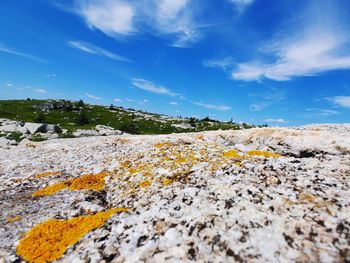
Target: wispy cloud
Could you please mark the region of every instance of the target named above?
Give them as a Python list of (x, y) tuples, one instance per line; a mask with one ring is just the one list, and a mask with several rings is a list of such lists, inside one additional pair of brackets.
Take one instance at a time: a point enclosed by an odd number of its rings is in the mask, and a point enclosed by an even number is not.
[(252, 111), (256, 111), (254, 112), (260, 111), (264, 109), (270, 105), (271, 104), (266, 102), (263, 102), (259, 103), (254, 103), (250, 104), (249, 109)]
[(47, 93), (47, 90), (46, 89), (38, 88), (33, 90), (36, 92), (39, 93)]
[(284, 101), (286, 98), (286, 92), (282, 89), (271, 88), (267, 88), (264, 92), (253, 93), (249, 94), (250, 97), (254, 97), (257, 101), (253, 103), (249, 106), (250, 111), (252, 111), (256, 112), (261, 111), (270, 106), (277, 103)]
[(14, 87), (14, 84), (10, 83), (5, 83), (4, 86), (6, 87), (10, 87), (8, 88)]
[(162, 0), (154, 1), (150, 0), (138, 1), (129, 1), (117, 0), (113, 1), (105, 0), (75, 0), (76, 13), (80, 15), (91, 29), (97, 29), (112, 37), (118, 38), (145, 32), (155, 35), (166, 35), (173, 39), (172, 46), (177, 47), (186, 47), (191, 43), (199, 39), (199, 33), (197, 29), (193, 24), (193, 16), (192, 8), (188, 8), (192, 0)]
[(280, 124), (284, 123), (288, 123), (289, 122), (284, 119), (280, 118), (276, 119), (270, 118), (263, 121), (266, 121), (264, 122), (271, 123), (282, 123)]
[[(259, 58), (255, 58), (245, 61), (235, 61), (227, 59), (207, 62), (203, 65), (229, 70), (232, 78), (236, 80), (249, 81), (260, 81), (264, 79), (268, 79), (276, 81), (287, 81), (297, 77), (306, 76), (314, 76), (328, 71), (339, 70), (350, 70), (350, 35), (348, 32), (349, 23), (341, 18), (339, 9), (335, 1), (327, 1), (321, 0), (317, 2), (310, 2), (310, 6), (306, 5), (303, 13), (297, 17), (290, 18), (294, 25), (285, 26), (281, 32), (271, 39), (263, 44), (255, 48), (259, 54)], [(242, 2), (243, 4), (250, 1), (238, 0), (230, 0), (238, 3)]]
[(232, 68), (232, 66), (234, 63), (234, 61), (232, 57), (228, 57), (221, 59), (207, 60), (203, 61), (203, 66), (208, 67), (214, 68), (218, 68), (223, 70), (225, 71)]
[(327, 109), (312, 108), (309, 108), (305, 109), (305, 111), (307, 113), (302, 116), (309, 118), (318, 117), (326, 117), (334, 115), (336, 115), (340, 114), (340, 112), (335, 110)]
[(123, 100), (119, 98), (115, 98), (114, 101), (115, 102), (123, 102)]
[(50, 74), (47, 74), (46, 77), (49, 78), (55, 77), (58, 76), (54, 73)]
[(171, 105), (176, 106), (178, 105), (178, 102), (172, 101), (168, 103)]
[(221, 111), (227, 111), (231, 109), (231, 107), (224, 105), (219, 105), (209, 104), (198, 102), (193, 102), (193, 104), (209, 109), (211, 109)]
[(97, 100), (102, 100), (102, 98), (89, 93), (85, 93), (85, 96), (92, 99)]
[(336, 97), (328, 98), (328, 100), (332, 102), (336, 105), (341, 107), (348, 108), (350, 109), (350, 96), (334, 96)]
[(228, 0), (234, 4), (239, 13), (243, 13), (246, 9), (247, 8), (255, 2), (257, 0)]
[(144, 104), (148, 103), (148, 99), (138, 100), (132, 99), (128, 99), (128, 98), (124, 100), (127, 102), (133, 102), (137, 103), (141, 105), (146, 105)]
[(153, 93), (162, 95), (175, 96), (181, 96), (180, 94), (172, 92), (172, 91), (167, 88), (163, 86), (157, 85), (152, 82), (142, 79), (138, 78), (134, 78), (133, 80), (132, 78), (132, 85), (137, 88)]
[(0, 52), (1, 52), (13, 55), (22, 57), (33, 60), (37, 61), (38, 62), (45, 63), (47, 62), (43, 59), (39, 57), (26, 53), (20, 52), (12, 48), (6, 46), (0, 43)]
[(109, 51), (93, 45), (85, 42), (73, 41), (69, 41), (68, 44), (70, 47), (75, 48), (88, 53), (96, 55), (102, 56), (115, 60), (123, 62), (130, 62), (132, 61), (124, 57)]

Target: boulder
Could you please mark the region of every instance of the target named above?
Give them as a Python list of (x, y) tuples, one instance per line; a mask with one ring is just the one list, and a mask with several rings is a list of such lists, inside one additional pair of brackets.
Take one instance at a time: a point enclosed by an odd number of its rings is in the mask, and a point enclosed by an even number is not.
[(9, 140), (4, 137), (0, 137), (0, 148), (5, 147), (9, 144)]
[(122, 135), (123, 133), (122, 131), (116, 130), (112, 127), (103, 125), (97, 125), (95, 128), (95, 129), (98, 133), (99, 135), (103, 136), (118, 135)]
[(23, 134), (24, 134), (28, 133), (28, 129), (24, 127), (20, 126), (20, 123), (15, 123), (17, 124), (8, 124), (1, 126), (0, 125), (0, 130), (6, 132), (19, 132)]
[(20, 124), (16, 121), (11, 120), (3, 119), (2, 124), (3, 126), (8, 125), (15, 125)]
[(0, 137), (0, 148), (4, 148), (8, 146), (14, 145), (18, 145), (18, 143), (14, 140), (10, 140), (4, 137)]
[(23, 127), (27, 129), (28, 130), (30, 134), (34, 134), (38, 132), (46, 132), (46, 125), (41, 123), (32, 123), (26, 122), (28, 123), (25, 123)]
[(81, 130), (79, 129), (75, 132), (73, 132), (73, 136), (78, 137), (86, 137), (95, 136), (99, 136), (99, 133), (95, 130)]
[(57, 125), (47, 124), (46, 127), (46, 132), (53, 133), (62, 133), (62, 129)]

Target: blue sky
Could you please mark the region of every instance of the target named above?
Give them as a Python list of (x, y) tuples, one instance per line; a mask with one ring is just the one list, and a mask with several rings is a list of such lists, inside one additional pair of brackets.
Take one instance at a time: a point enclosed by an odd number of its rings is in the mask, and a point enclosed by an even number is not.
[(216, 119), (240, 121), (257, 124), (282, 125), (299, 125), (309, 123), (327, 123), (350, 122), (350, 1), (341, 0), (130, 0), (0, 0), (0, 99), (49, 98), (82, 99), (89, 103), (121, 106), (174, 115), (204, 117), (208, 115)]

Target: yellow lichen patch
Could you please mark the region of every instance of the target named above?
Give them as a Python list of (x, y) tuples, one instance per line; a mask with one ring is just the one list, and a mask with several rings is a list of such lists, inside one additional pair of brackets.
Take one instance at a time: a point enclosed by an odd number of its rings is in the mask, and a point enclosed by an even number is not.
[(273, 153), (266, 151), (254, 150), (250, 150), (252, 151), (248, 151), (247, 154), (249, 156), (261, 156), (267, 158), (277, 158), (281, 157), (281, 155)]
[(224, 157), (236, 158), (240, 158), (244, 157), (240, 155), (237, 150), (230, 150), (226, 152), (224, 152), (223, 156), (224, 154)]
[(176, 159), (175, 158), (175, 163), (185, 163), (186, 161), (186, 159), (181, 157)]
[(153, 146), (156, 148), (170, 147), (174, 145), (173, 144), (172, 142), (161, 142), (163, 143), (154, 144)]
[(126, 208), (115, 208), (104, 212), (100, 212), (90, 216), (82, 216), (66, 220), (51, 219), (36, 226), (31, 229), (20, 242), (16, 249), (17, 255), (21, 256), (23, 259), (31, 263), (39, 263), (50, 262), (59, 259), (69, 247), (77, 242), (85, 235), (89, 232), (95, 229), (103, 226), (105, 222), (113, 215), (122, 212), (129, 210)]
[(22, 220), (22, 216), (18, 216), (20, 215), (12, 217), (7, 218), (7, 221), (10, 223)]
[(132, 164), (131, 161), (127, 160), (120, 163), (120, 164), (122, 168), (129, 168), (131, 165)]
[(62, 174), (62, 172), (56, 171), (48, 171), (50, 172), (45, 172), (35, 175), (35, 178), (38, 178), (36, 179), (49, 176), (54, 175), (58, 175)]
[(130, 174), (135, 174), (140, 172), (144, 170), (144, 167), (140, 166), (141, 167), (131, 168), (128, 170)]
[(164, 179), (162, 183), (164, 186), (167, 186), (173, 183), (175, 181), (171, 179)]
[(48, 186), (33, 193), (32, 196), (35, 197), (46, 195), (52, 195), (61, 190), (65, 189), (67, 187), (65, 183), (64, 182), (60, 182), (53, 185)]
[(204, 141), (204, 136), (202, 135), (200, 135), (195, 138), (198, 140)]
[(82, 176), (78, 178), (67, 181), (66, 182), (70, 190), (96, 190), (100, 191), (104, 189), (105, 185), (105, 177), (109, 175), (108, 174), (107, 172), (100, 172), (102, 173), (94, 174), (87, 174)]
[(140, 183), (140, 187), (143, 188), (151, 186), (152, 182), (149, 180), (145, 180)]
[(105, 185), (104, 179), (109, 174), (105, 172), (100, 172), (102, 173), (94, 174), (87, 174), (77, 178), (54, 184), (39, 190), (33, 193), (32, 196), (35, 197), (46, 195), (52, 195), (59, 191), (63, 190), (63, 189), (67, 188), (73, 191), (76, 190), (95, 190), (100, 191), (104, 189)]
[(300, 201), (310, 203), (314, 203), (315, 201), (315, 196), (311, 194), (307, 193), (301, 193), (298, 198)]

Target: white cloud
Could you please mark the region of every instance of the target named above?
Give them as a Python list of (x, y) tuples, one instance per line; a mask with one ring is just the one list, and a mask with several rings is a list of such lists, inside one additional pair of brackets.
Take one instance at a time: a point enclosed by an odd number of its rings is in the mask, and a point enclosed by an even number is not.
[(193, 102), (193, 104), (209, 109), (211, 109), (221, 111), (227, 111), (231, 109), (231, 107), (224, 105), (219, 105), (209, 104), (197, 102)]
[(281, 118), (275, 119), (272, 118), (264, 120), (265, 122), (270, 123), (287, 123), (289, 122)]
[(5, 83), (4, 86), (7, 87), (13, 87), (15, 86), (11, 83)]
[(35, 92), (40, 93), (47, 93), (47, 90), (45, 89), (37, 88), (39, 89), (34, 89)]
[(224, 70), (230, 69), (234, 63), (232, 57), (226, 57), (226, 58), (214, 60), (207, 60), (203, 61), (203, 66), (208, 67), (214, 68), (218, 68)]
[(232, 2), (235, 6), (239, 13), (243, 13), (245, 10), (247, 8), (256, 1), (254, 0), (230, 0), (230, 2)]
[(177, 106), (178, 104), (178, 102), (171, 101), (173, 102), (169, 102), (170, 105)]
[(149, 102), (147, 101), (149, 100), (145, 99), (141, 100), (129, 99), (125, 99), (125, 101), (129, 102), (133, 102), (137, 103), (141, 105), (144, 105)]
[(123, 100), (118, 98), (116, 98), (115, 97), (114, 102), (123, 102)]
[(96, 55), (102, 56), (115, 60), (123, 62), (131, 62), (130, 60), (124, 57), (109, 51), (93, 45), (85, 42), (73, 41), (69, 41), (68, 44), (70, 47), (75, 48), (88, 53)]
[(308, 113), (303, 116), (311, 118), (316, 117), (325, 117), (339, 114), (341, 112), (335, 111), (337, 110), (323, 109), (313, 108), (309, 108), (304, 110)]
[(133, 26), (133, 19), (135, 10), (131, 4), (126, 1), (118, 0), (113, 1), (107, 0), (81, 0), (77, 2), (78, 13), (83, 17), (90, 28), (95, 28), (100, 30), (106, 34), (111, 36), (115, 36), (117, 34), (125, 35), (129, 34), (134, 31)]
[(302, 76), (314, 76), (328, 71), (350, 69), (350, 35), (347, 29), (348, 24), (337, 17), (338, 12), (331, 2), (315, 2), (317, 9), (313, 6), (306, 9), (303, 19), (290, 28), (283, 29), (284, 35), (279, 35), (258, 49), (262, 52), (261, 55), (266, 55), (267, 59), (249, 61), (235, 64), (236, 68), (232, 72), (233, 79), (248, 81), (260, 80), (265, 78), (277, 81), (285, 81)]
[(118, 38), (139, 33), (149, 33), (157, 36), (164, 35), (173, 39), (171, 45), (175, 47), (187, 47), (192, 43), (199, 39), (200, 35), (193, 22), (192, 9), (187, 8), (192, 0), (160, 0), (156, 1), (152, 0), (135, 1), (117, 0), (112, 1), (108, 0), (75, 0), (76, 4), (76, 13), (83, 17), (90, 28), (95, 28), (112, 37)]
[(97, 100), (102, 100), (102, 98), (94, 95), (93, 94), (85, 93), (85, 97), (86, 96), (92, 99)]
[(337, 97), (329, 98), (330, 102), (331, 101), (335, 104), (342, 107), (347, 108), (349, 108), (350, 110), (350, 96), (335, 96)]
[(132, 78), (132, 85), (137, 88), (153, 93), (158, 94), (172, 96), (180, 96), (182, 95), (173, 92), (167, 88), (166, 87), (157, 85), (149, 81), (142, 79), (138, 78), (134, 78), (133, 80)]
[(6, 47), (8, 46), (2, 45), (0, 42), (0, 52), (1, 52), (5, 53), (22, 57), (37, 61), (40, 62), (45, 63), (47, 62), (43, 59), (33, 55), (25, 53), (20, 52), (12, 48)]
[(249, 106), (249, 109), (252, 111), (260, 111), (264, 109), (270, 105), (271, 104), (267, 102), (264, 102), (260, 103), (254, 103)]
[(58, 76), (54, 73), (52, 74), (47, 74), (46, 77), (51, 78), (51, 77), (55, 77)]

